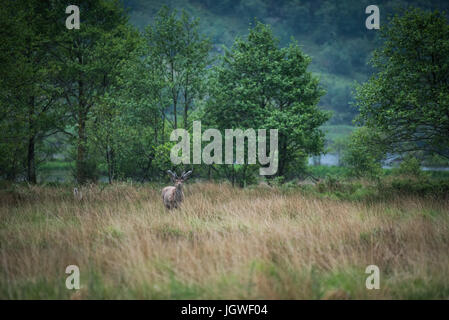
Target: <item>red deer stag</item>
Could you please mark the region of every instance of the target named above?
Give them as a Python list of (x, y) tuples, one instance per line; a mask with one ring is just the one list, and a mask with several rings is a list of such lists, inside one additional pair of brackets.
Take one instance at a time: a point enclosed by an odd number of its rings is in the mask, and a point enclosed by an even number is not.
[(184, 198), (183, 187), (183, 182), (192, 174), (192, 170), (182, 173), (181, 177), (178, 177), (176, 173), (174, 173), (170, 170), (167, 170), (168, 174), (170, 175), (173, 182), (175, 186), (168, 186), (162, 189), (162, 197), (165, 207), (168, 209), (178, 208), (182, 202)]

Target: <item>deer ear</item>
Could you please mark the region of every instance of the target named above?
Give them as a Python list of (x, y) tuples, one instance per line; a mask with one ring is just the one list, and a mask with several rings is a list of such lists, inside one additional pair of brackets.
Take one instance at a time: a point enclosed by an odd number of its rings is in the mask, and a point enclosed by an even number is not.
[(193, 170), (191, 170), (185, 173), (183, 173), (182, 178), (184, 180), (188, 178), (192, 173)]

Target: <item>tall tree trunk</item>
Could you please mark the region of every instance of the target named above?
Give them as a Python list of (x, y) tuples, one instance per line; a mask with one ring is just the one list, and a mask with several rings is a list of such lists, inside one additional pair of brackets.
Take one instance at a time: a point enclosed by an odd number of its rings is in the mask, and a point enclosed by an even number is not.
[(76, 171), (76, 176), (77, 182), (81, 184), (85, 183), (87, 179), (86, 172), (86, 144), (85, 125), (84, 112), (80, 112), (78, 116), (79, 117), (78, 122), (78, 143), (77, 148)]
[(285, 162), (287, 154), (287, 145), (286, 140), (285, 138), (281, 136), (281, 145), (279, 155), (279, 160), (277, 176), (283, 176), (284, 174), (285, 166)]
[(188, 111), (189, 107), (189, 101), (188, 90), (189, 76), (187, 73), (186, 78), (186, 86), (184, 92), (184, 129), (187, 130)]
[(116, 164), (115, 152), (114, 148), (111, 148), (110, 159), (111, 157), (111, 173), (112, 171), (111, 178), (111, 182), (113, 182), (115, 178), (115, 174)]
[(243, 178), (240, 184), (240, 185), (242, 188), (246, 187), (247, 183), (247, 178), (246, 173), (248, 166), (249, 165), (244, 164), (243, 167)]
[(177, 97), (175, 93), (173, 93), (173, 105), (174, 121), (174, 129), (177, 129)]
[(37, 180), (36, 177), (35, 156), (35, 138), (34, 134), (32, 134), (29, 139), (28, 143), (27, 164), (27, 181), (33, 184), (36, 184)]
[(161, 139), (163, 145), (165, 142), (165, 122), (166, 116), (165, 111), (163, 111), (162, 122), (162, 132)]
[(77, 148), (76, 171), (76, 179), (78, 183), (82, 184), (87, 181), (86, 156), (86, 134), (85, 130), (87, 113), (86, 115), (86, 107), (84, 99), (83, 82), (79, 80), (78, 85), (79, 93), (78, 102), (79, 100), (78, 112), (78, 143)]
[(34, 112), (34, 97), (31, 97), (30, 102), (28, 119), (29, 125), (29, 137), (28, 141), (27, 162), (27, 181), (33, 184), (37, 182), (36, 176), (35, 155), (35, 141), (34, 122), (33, 118)]
[(184, 109), (184, 127), (187, 131), (187, 126), (188, 110), (188, 104), (186, 101)]
[(17, 145), (16, 149), (13, 154), (13, 158), (11, 162), (11, 165), (6, 173), (6, 180), (11, 181), (15, 181), (17, 177), (17, 173), (18, 161), (19, 155), (18, 155), (20, 147)]
[(173, 87), (172, 88), (173, 109), (174, 117), (174, 129), (177, 129), (177, 105), (178, 93), (175, 82), (175, 77), (174, 62), (172, 61), (170, 62), (171, 74), (171, 83)]
[(115, 169), (114, 171), (115, 165), (115, 160), (114, 149), (108, 146), (106, 150), (106, 156), (108, 171), (108, 178), (109, 184), (112, 184), (114, 179)]
[(153, 123), (154, 129), (153, 128), (154, 132), (154, 144), (157, 145), (158, 143), (158, 123), (157, 118), (158, 120), (158, 116), (159, 115), (155, 114), (154, 119), (154, 125)]
[(109, 184), (112, 184), (112, 172), (111, 163), (109, 147), (107, 147), (106, 150), (106, 156), (108, 172), (108, 180)]

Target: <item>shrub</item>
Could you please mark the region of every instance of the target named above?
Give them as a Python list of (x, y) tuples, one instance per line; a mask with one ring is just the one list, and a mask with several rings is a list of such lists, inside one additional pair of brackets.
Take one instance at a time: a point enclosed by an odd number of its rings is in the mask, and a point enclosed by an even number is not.
[(449, 194), (449, 181), (441, 181), (425, 179), (418, 180), (414, 179), (397, 179), (392, 181), (391, 186), (394, 192), (398, 192), (402, 194), (406, 193), (411, 194), (418, 196), (444, 196)]
[(380, 140), (380, 134), (366, 127), (360, 127), (352, 133), (348, 146), (343, 155), (343, 162), (350, 170), (350, 175), (357, 177), (379, 178), (382, 173), (381, 162), (385, 155), (385, 150), (379, 142)]
[(410, 156), (404, 159), (400, 164), (399, 168), (398, 169), (398, 173), (402, 175), (409, 175), (417, 177), (421, 177), (422, 176), (422, 172), (420, 166), (420, 162), (417, 158)]

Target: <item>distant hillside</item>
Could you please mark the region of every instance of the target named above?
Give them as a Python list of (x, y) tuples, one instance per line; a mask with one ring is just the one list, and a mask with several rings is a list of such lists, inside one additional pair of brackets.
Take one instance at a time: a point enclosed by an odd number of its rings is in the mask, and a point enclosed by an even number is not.
[[(350, 104), (354, 82), (365, 81), (372, 71), (367, 63), (374, 48), (380, 44), (376, 30), (367, 30), (365, 26), (365, 9), (373, 1), (363, 0), (320, 1), (316, 0), (172, 0), (167, 1), (149, 0), (124, 0), (125, 6), (129, 8), (132, 23), (141, 28), (150, 23), (153, 17), (163, 4), (173, 8), (184, 9), (194, 17), (200, 18), (202, 31), (213, 40), (215, 50), (220, 53), (222, 45), (230, 47), (236, 36), (246, 36), (250, 24), (256, 19), (271, 25), (281, 44), (285, 45), (293, 38), (302, 46), (304, 51), (313, 58), (311, 70), (320, 75), (322, 84), (328, 93), (321, 99), (320, 104), (323, 108), (333, 110), (335, 115), (329, 122), (335, 124), (349, 124), (357, 112)], [(387, 22), (387, 16), (400, 8), (411, 6), (448, 11), (449, 2), (445, 0), (432, 1), (424, 0), (403, 1), (381, 0), (374, 2), (379, 6), (381, 15), (381, 25)]]

